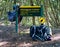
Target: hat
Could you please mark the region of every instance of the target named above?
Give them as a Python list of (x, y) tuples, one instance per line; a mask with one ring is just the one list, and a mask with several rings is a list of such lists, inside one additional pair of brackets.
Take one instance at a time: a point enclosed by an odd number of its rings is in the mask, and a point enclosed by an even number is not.
[(39, 18), (39, 22), (42, 24), (43, 24), (47, 21), (46, 20), (44, 17), (40, 17), (42, 18)]

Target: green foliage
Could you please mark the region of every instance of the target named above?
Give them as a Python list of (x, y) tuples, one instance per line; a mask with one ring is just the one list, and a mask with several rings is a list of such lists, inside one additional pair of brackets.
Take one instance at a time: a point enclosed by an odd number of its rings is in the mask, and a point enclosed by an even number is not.
[[(38, 6), (42, 4), (44, 7), (43, 11), (44, 9), (44, 15), (47, 19), (47, 22), (51, 24), (52, 27), (56, 27), (60, 26), (60, 0), (32, 0), (32, 2), (33, 5), (36, 5), (34, 6), (38, 5)], [(5, 22), (4, 22), (6, 25), (9, 24), (7, 17), (8, 19), (7, 15), (6, 17), (8, 11), (10, 10), (11, 12), (14, 2), (14, 0), (1, 0), (0, 3), (0, 20), (3, 16), (5, 18)], [(33, 22), (31, 21), (33, 21), (32, 18), (33, 17), (24, 17), (21, 23), (23, 24), (21, 25), (32, 25)], [(16, 0), (16, 2), (20, 4), (22, 6), (30, 6), (31, 4), (30, 2), (31, 0)], [(36, 17), (35, 20), (36, 25), (39, 25), (39, 20), (38, 22), (39, 18), (38, 20), (39, 17)], [(48, 19), (47, 17), (48, 15)], [(49, 21), (48, 22), (48, 20), (49, 20)]]

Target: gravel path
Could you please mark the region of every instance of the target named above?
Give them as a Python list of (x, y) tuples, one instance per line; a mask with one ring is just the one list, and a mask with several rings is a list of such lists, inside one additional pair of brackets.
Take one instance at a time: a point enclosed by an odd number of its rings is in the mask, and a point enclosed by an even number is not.
[[(1, 26), (0, 24), (0, 47), (60, 47), (60, 30), (53, 30), (53, 34), (52, 39), (53, 40), (49, 41), (42, 42), (38, 40), (37, 41), (33, 41), (30, 37), (28, 33), (27, 32), (25, 35), (26, 30), (28, 32), (29, 28), (30, 27), (27, 27), (21, 26), (20, 31), (24, 33), (19, 35), (16, 33), (15, 34), (15, 30), (13, 29), (15, 29), (14, 25), (8, 26)], [(24, 29), (24, 30), (23, 31), (23, 29)]]

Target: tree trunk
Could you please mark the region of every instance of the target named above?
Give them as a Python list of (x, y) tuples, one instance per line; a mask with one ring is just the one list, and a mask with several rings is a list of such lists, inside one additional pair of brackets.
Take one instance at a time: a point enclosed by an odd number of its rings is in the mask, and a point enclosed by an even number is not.
[[(49, 25), (49, 20), (47, 8), (48, 8), (48, 2), (47, 1), (49, 0), (45, 0), (44, 3), (45, 15), (48, 27)], [(47, 3), (46, 4), (46, 2), (47, 2)]]
[(16, 4), (16, 0), (14, 0), (14, 4)]
[[(34, 1), (30, 0), (30, 5), (33, 6), (34, 6), (33, 3), (33, 2)], [(33, 25), (35, 25), (35, 18), (34, 15), (32, 21), (33, 19)]]
[(55, 7), (54, 3), (58, 3), (57, 2), (53, 2), (53, 4), (50, 0), (49, 3), (49, 5), (51, 9), (51, 14), (53, 14), (53, 19), (55, 20), (51, 22), (55, 22), (52, 24), (56, 24), (52, 26), (58, 27), (59, 21), (58, 23), (59, 20), (58, 15), (58, 11), (55, 11), (59, 8), (57, 6)]

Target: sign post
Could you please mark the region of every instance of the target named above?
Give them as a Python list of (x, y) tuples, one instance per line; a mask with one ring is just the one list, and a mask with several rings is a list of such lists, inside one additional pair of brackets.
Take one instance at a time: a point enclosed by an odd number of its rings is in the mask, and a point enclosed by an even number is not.
[(16, 34), (18, 31), (18, 9), (19, 9), (17, 5), (16, 7)]
[(18, 12), (16, 12), (16, 34), (18, 31)]

